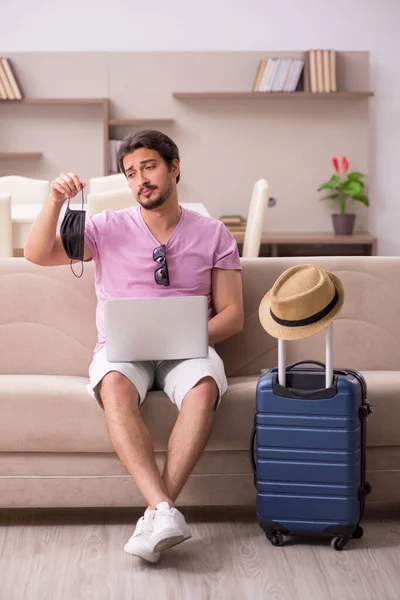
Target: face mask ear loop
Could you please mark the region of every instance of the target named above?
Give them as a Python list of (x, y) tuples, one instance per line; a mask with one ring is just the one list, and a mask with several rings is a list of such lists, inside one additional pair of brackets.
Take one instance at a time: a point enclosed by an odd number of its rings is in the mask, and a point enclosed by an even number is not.
[(71, 270), (75, 276), (75, 277), (80, 278), (82, 277), (83, 273), (83, 261), (79, 261), (81, 262), (81, 274), (79, 275), (76, 274), (74, 270), (72, 264), (73, 266), (73, 261), (71, 258), (70, 266)]
[[(81, 271), (80, 275), (77, 275), (74, 270), (73, 267), (73, 261), (71, 258), (70, 264), (70, 268), (73, 273), (75, 277), (80, 278), (82, 277), (84, 268), (83, 263), (83, 261), (79, 261), (81, 262)], [(84, 209), (84, 202), (83, 187), (81, 191), (82, 203), (82, 212)], [(70, 203), (70, 198), (68, 198), (68, 208)]]

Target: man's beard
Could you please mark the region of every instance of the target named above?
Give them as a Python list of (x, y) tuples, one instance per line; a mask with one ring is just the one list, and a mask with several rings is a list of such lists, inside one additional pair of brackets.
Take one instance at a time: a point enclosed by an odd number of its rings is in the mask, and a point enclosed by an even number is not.
[(159, 195), (153, 199), (151, 199), (144, 197), (140, 194), (138, 194), (137, 200), (140, 205), (147, 210), (153, 210), (158, 208), (162, 206), (169, 198), (171, 194), (172, 189), (172, 185), (170, 182), (165, 189), (159, 193)]

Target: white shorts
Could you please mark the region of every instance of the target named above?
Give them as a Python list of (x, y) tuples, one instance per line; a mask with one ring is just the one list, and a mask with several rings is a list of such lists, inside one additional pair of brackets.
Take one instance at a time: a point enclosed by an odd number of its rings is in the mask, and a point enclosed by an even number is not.
[(90, 394), (102, 405), (101, 399), (96, 387), (108, 372), (117, 371), (127, 377), (135, 386), (139, 395), (140, 404), (144, 402), (147, 392), (152, 389), (163, 390), (172, 402), (180, 409), (185, 396), (202, 378), (209, 377), (214, 379), (218, 388), (219, 394), (216, 400), (218, 405), (222, 396), (227, 391), (227, 381), (223, 362), (213, 347), (209, 347), (208, 357), (195, 359), (135, 362), (109, 362), (106, 357), (106, 348), (104, 347), (95, 354), (89, 369), (90, 384), (87, 388)]

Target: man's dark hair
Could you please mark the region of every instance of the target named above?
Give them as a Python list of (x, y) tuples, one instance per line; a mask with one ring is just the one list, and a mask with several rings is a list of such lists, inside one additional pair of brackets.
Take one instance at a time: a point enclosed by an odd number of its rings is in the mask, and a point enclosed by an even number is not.
[[(178, 147), (173, 140), (163, 133), (158, 131), (150, 130), (145, 130), (129, 135), (124, 138), (118, 152), (117, 159), (119, 170), (125, 174), (123, 160), (125, 156), (141, 148), (151, 149), (157, 151), (163, 159), (169, 170), (171, 170), (173, 160), (180, 160)], [(180, 178), (180, 173), (175, 180), (177, 184)]]

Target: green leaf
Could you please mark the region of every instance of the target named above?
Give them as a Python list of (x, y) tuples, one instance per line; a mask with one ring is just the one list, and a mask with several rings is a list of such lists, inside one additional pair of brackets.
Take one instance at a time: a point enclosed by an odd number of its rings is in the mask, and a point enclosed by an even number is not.
[(336, 189), (341, 185), (340, 178), (338, 175), (333, 175), (328, 182), (323, 183), (318, 189), (318, 191), (320, 191), (324, 189)]
[(334, 187), (338, 187), (340, 184), (340, 176), (338, 175), (332, 175), (331, 180), (330, 178), (329, 183), (333, 185)]
[(357, 180), (363, 178), (365, 175), (363, 173), (359, 172), (351, 172), (349, 173), (348, 174), (348, 179), (351, 180)]
[(335, 186), (332, 184), (328, 182), (329, 183), (325, 183), (320, 186), (317, 191), (320, 191), (324, 189), (335, 189)]
[(322, 198), (320, 199), (322, 200), (333, 199), (337, 199), (341, 196), (337, 193), (333, 194), (331, 194)]
[(348, 196), (353, 197), (361, 194), (363, 190), (362, 186), (359, 182), (355, 181), (351, 181), (349, 182), (344, 184), (342, 189), (342, 193), (346, 196)]
[(363, 195), (356, 195), (358, 196), (354, 196), (353, 199), (362, 202), (366, 207), (370, 206), (369, 200), (367, 196)]
[(362, 190), (364, 187), (364, 183), (365, 182), (354, 179), (347, 179), (344, 183), (343, 181), (343, 186), (348, 186), (349, 184), (356, 183), (361, 186)]

